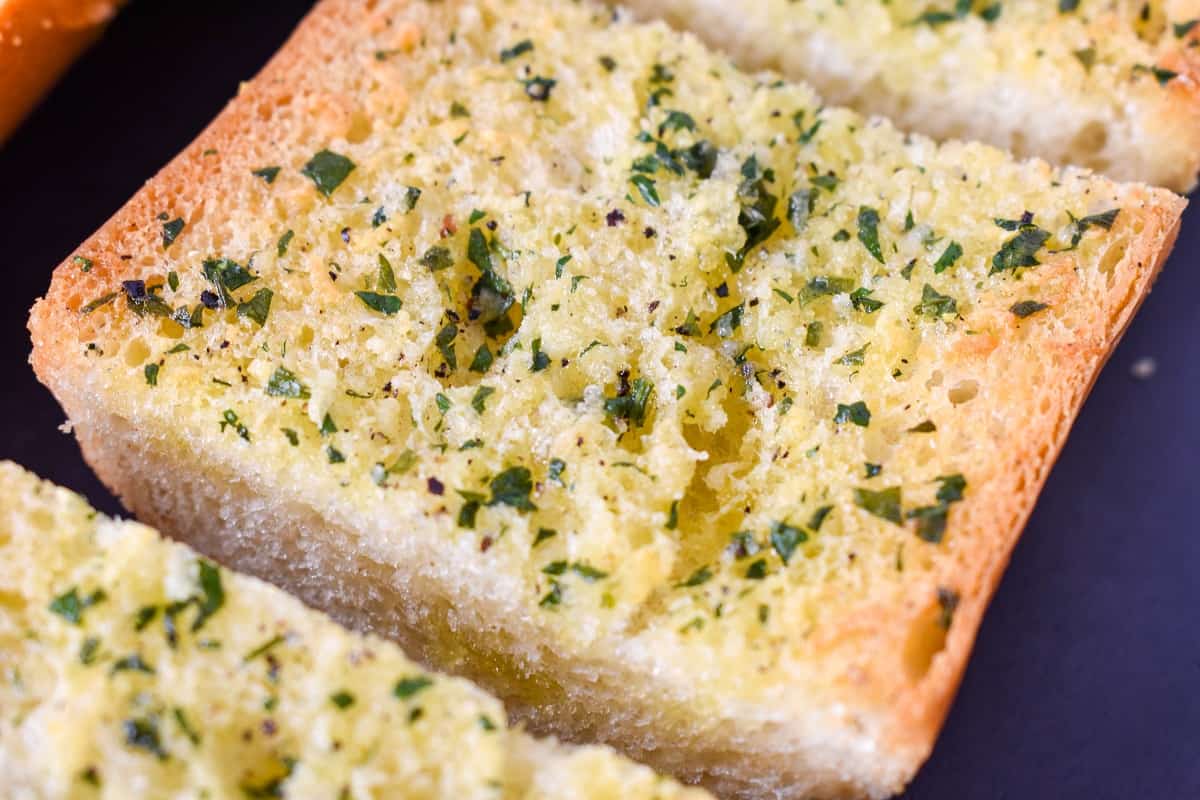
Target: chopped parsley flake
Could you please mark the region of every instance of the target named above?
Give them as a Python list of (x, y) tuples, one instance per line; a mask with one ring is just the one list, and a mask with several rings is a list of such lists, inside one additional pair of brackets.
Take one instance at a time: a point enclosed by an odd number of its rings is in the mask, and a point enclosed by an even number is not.
[(395, 685), (393, 689), (393, 695), (399, 699), (409, 699), (422, 691), (427, 689), (433, 685), (433, 680), (426, 676), (415, 676), (400, 679)]
[(383, 294), (371, 291), (356, 291), (355, 294), (368, 308), (388, 316), (398, 313), (402, 305), (400, 298), (389, 294)]
[(181, 218), (177, 218), (164, 223), (162, 227), (162, 240), (164, 249), (169, 248), (176, 240), (185, 227), (185, 221)]
[(256, 177), (260, 178), (265, 181), (268, 185), (273, 184), (282, 169), (278, 166), (267, 166), (253, 170), (251, 174)]
[(309, 178), (323, 195), (327, 197), (331, 196), (356, 167), (353, 161), (342, 155), (323, 149), (314, 155), (301, 170), (301, 174)]
[(902, 522), (901, 501), (901, 488), (897, 486), (878, 491), (862, 488), (854, 488), (854, 501), (859, 507), (876, 516), (898, 525)]
[(871, 417), (871, 413), (864, 401), (857, 401), (848, 405), (839, 403), (833, 421), (838, 424), (849, 422), (861, 427), (868, 427)]

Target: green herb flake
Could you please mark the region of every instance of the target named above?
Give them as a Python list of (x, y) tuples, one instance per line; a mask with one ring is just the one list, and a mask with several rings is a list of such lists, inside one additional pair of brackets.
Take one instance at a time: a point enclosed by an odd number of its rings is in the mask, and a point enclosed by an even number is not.
[(324, 437), (324, 436), (336, 433), (338, 429), (336, 424), (332, 418), (330, 413), (327, 412), (324, 416), (319, 431), (321, 436)]
[(183, 709), (179, 707), (174, 707), (172, 711), (173, 716), (178, 726), (182, 732), (194, 746), (199, 746), (201, 742), (201, 738), (199, 734), (189, 722)]
[(389, 474), (402, 475), (408, 472), (419, 460), (417, 455), (412, 449), (406, 449), (388, 469)]
[(878, 228), (880, 220), (879, 212), (874, 208), (863, 206), (859, 209), (857, 221), (858, 231), (857, 237), (873, 258), (880, 263), (884, 263), (879, 237)]
[(530, 39), (525, 39), (518, 42), (512, 46), (501, 50), (499, 56), (500, 62), (506, 62), (515, 59), (522, 55), (533, 51), (534, 45)]
[(674, 500), (671, 504), (669, 508), (667, 521), (664, 527), (668, 530), (676, 530), (678, 527), (678, 512), (679, 500)]
[(807, 527), (813, 531), (819, 531), (824, 522), (833, 509), (833, 505), (826, 505), (820, 507), (815, 510), (808, 520)]
[(157, 718), (150, 716), (124, 720), (122, 726), (126, 745), (133, 748), (144, 750), (161, 760), (165, 760), (170, 756), (162, 745)]
[(494, 357), (486, 344), (481, 344), (475, 354), (469, 367), (469, 371), (482, 374), (486, 373), (494, 361)]
[(281, 235), (277, 243), (277, 249), (276, 247), (277, 256), (281, 258), (285, 256), (288, 250), (290, 243), (294, 237), (294, 231), (290, 229)]
[(839, 403), (833, 421), (838, 424), (842, 424), (849, 422), (861, 427), (868, 427), (871, 417), (871, 412), (864, 401), (857, 401), (848, 405)]
[(823, 323), (819, 321), (814, 321), (806, 324), (805, 329), (805, 346), (811, 348), (815, 348), (820, 345), (823, 329)]
[(280, 166), (267, 166), (252, 170), (251, 174), (263, 180), (269, 185), (273, 184), (281, 171)]
[(933, 270), (935, 274), (939, 274), (952, 267), (960, 258), (963, 254), (963, 249), (959, 243), (955, 241), (951, 241), (941, 255), (933, 265)]
[(278, 634), (269, 639), (262, 644), (248, 652), (243, 658), (243, 663), (249, 663), (266, 654), (287, 640), (283, 634)]
[(160, 365), (153, 363), (145, 364), (143, 371), (146, 384), (153, 387), (157, 386), (159, 373), (160, 369)]
[(855, 350), (848, 352), (839, 358), (835, 363), (840, 365), (851, 366), (860, 366), (864, 364), (865, 354), (871, 343), (867, 343)]
[(567, 467), (566, 462), (558, 458), (552, 458), (549, 463), (547, 476), (548, 480), (561, 486), (566, 486), (561, 476)]
[(278, 366), (271, 376), (265, 389), (265, 393), (269, 396), (293, 399), (307, 399), (311, 397), (310, 390), (300, 382), (297, 376), (283, 366)]
[(807, 533), (801, 528), (779, 521), (773, 521), (770, 526), (769, 539), (774, 549), (778, 554), (785, 565), (788, 564), (798, 545), (808, 540)]
[(1016, 235), (1004, 243), (1000, 250), (993, 256), (990, 274), (1006, 271), (1015, 271), (1020, 268), (1036, 266), (1040, 263), (1035, 256), (1050, 238), (1050, 233), (1033, 224), (1023, 224)]
[(177, 218), (164, 223), (162, 227), (162, 240), (164, 249), (169, 248), (176, 240), (185, 227), (185, 221), (181, 218)]
[(399, 699), (409, 699), (432, 686), (433, 686), (433, 680), (426, 676), (414, 676), (400, 679), (394, 686), (393, 691), (393, 695)]
[(874, 313), (883, 307), (884, 303), (869, 297), (874, 291), (861, 287), (850, 293), (850, 299), (853, 308), (866, 313)]
[(384, 254), (380, 253), (378, 256), (378, 287), (382, 293), (395, 293), (397, 286), (395, 276), (392, 266)]
[(901, 488), (897, 486), (878, 491), (862, 488), (855, 488), (853, 492), (854, 501), (857, 505), (873, 515), (898, 525), (902, 522), (901, 502)]
[(269, 314), (273, 296), (272, 289), (264, 288), (257, 291), (250, 300), (237, 305), (237, 313), (239, 317), (245, 317), (251, 319), (261, 327), (264, 326)]
[(402, 304), (400, 298), (389, 294), (383, 294), (371, 291), (356, 291), (355, 294), (368, 308), (388, 316), (398, 313)]
[(618, 419), (627, 421), (631, 425), (639, 426), (645, 423), (654, 387), (651, 382), (640, 377), (633, 381), (631, 386), (623, 387), (618, 390), (617, 396), (604, 398), (604, 412), (611, 419)]
[(1049, 308), (1049, 305), (1033, 300), (1024, 300), (1014, 304), (1010, 307), (1009, 311), (1019, 318), (1023, 319)]
[(449, 249), (438, 244), (427, 249), (420, 259), (421, 263), (432, 272), (436, 272), (441, 271), (453, 266), (453, 257)]
[(537, 507), (531, 501), (529, 497), (533, 487), (531, 474), (528, 468), (519, 466), (506, 469), (491, 479), (490, 484), (492, 495), (487, 504), (493, 506), (500, 504), (504, 504), (523, 512), (536, 511)]
[[(404, 193), (401, 203), (402, 209), (406, 214), (415, 209), (422, 194), (422, 190), (414, 186), (405, 186)], [(375, 225), (373, 219), (373, 227), (379, 227)], [(386, 215), (383, 220), (386, 221)], [(376, 212), (377, 216), (380, 213)]]
[(550, 590), (539, 600), (539, 606), (544, 608), (557, 606), (561, 604), (562, 600), (562, 587), (559, 582), (552, 580), (550, 582), (551, 586)]
[(957, 304), (955, 299), (947, 295), (941, 294), (928, 284), (924, 284), (922, 292), (922, 298), (920, 303), (913, 307), (913, 311), (918, 314), (935, 318), (948, 314), (957, 314)]
[(690, 588), (702, 585), (713, 578), (713, 573), (707, 565), (697, 569), (686, 579), (676, 585), (680, 588)]
[(710, 333), (715, 333), (722, 338), (729, 338), (741, 326), (743, 317), (744, 307), (744, 302), (728, 310), (719, 316), (710, 323), (709, 330)]
[(353, 160), (324, 148), (312, 157), (301, 171), (303, 175), (309, 178), (324, 196), (329, 197), (346, 179), (356, 167)]
[(472, 408), (478, 413), (482, 415), (484, 412), (487, 399), (497, 391), (491, 386), (481, 385), (475, 393), (471, 401)]
[(97, 590), (86, 596), (80, 596), (76, 587), (72, 587), (70, 590), (54, 598), (48, 607), (49, 611), (61, 617), (72, 625), (80, 626), (85, 610), (105, 600), (107, 595), (101, 590)]
[(530, 367), (530, 372), (537, 372), (545, 370), (550, 364), (550, 358), (541, 348), (541, 337), (538, 337), (533, 340), (531, 347), (532, 353), (532, 359)]
[(95, 663), (99, 651), (100, 643), (100, 639), (96, 637), (87, 637), (83, 642), (80, 649), (78, 657), (80, 662), (83, 666), (89, 666)]
[(765, 559), (758, 559), (750, 564), (746, 570), (745, 577), (751, 580), (763, 580), (767, 574), (767, 564)]
[(947, 630), (950, 628), (954, 614), (960, 602), (960, 595), (954, 590), (943, 587), (937, 588), (937, 601), (940, 608), (939, 617), (939, 624), (942, 628)]
[(741, 269), (746, 257), (753, 249), (767, 240), (783, 223), (774, 215), (779, 198), (769, 191), (769, 184), (774, 181), (774, 173), (771, 169), (762, 170), (755, 155), (751, 155), (742, 165), (741, 172), (743, 179), (738, 188), (737, 195), (740, 209), (737, 220), (746, 235), (745, 241), (736, 253), (726, 253), (726, 263), (735, 274)]
[(330, 695), (330, 701), (334, 706), (340, 710), (344, 710), (355, 704), (355, 696), (347, 690), (340, 690)]
[(146, 663), (140, 654), (135, 653), (116, 660), (110, 670), (110, 675), (115, 673), (129, 671), (152, 675), (155, 674), (154, 668), (150, 665)]
[(571, 565), (571, 569), (574, 573), (588, 582), (591, 583), (608, 577), (608, 573), (582, 562), (576, 562)]
[(638, 191), (643, 200), (651, 207), (659, 207), (661, 202), (657, 191), (655, 181), (645, 175), (639, 174), (635, 174), (630, 179)]
[(547, 102), (550, 98), (552, 91), (557, 84), (557, 80), (542, 76), (535, 76), (535, 77), (521, 80), (525, 90), (526, 95), (531, 99), (537, 102)]
[(204, 559), (199, 559), (197, 563), (198, 567), (198, 580), (200, 593), (195, 599), (197, 610), (197, 614), (191, 628), (193, 632), (199, 631), (207, 621), (223, 607), (225, 599), (220, 570), (216, 565)]

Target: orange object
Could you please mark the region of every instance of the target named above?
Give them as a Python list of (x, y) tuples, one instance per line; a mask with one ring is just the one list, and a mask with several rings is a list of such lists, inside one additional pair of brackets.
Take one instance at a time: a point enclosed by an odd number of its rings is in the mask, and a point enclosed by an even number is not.
[(0, 0), (0, 141), (5, 140), (78, 55), (94, 40), (114, 14), (119, 4), (113, 0)]

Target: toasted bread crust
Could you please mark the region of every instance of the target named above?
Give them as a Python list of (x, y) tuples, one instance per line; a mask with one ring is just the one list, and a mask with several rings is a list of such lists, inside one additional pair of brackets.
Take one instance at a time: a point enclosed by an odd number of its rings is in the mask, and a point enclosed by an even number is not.
[[(65, 407), (91, 465), (135, 513), (219, 559), (283, 585), (349, 625), (400, 640), (415, 657), (475, 678), (502, 696), (534, 728), (573, 737), (605, 740), (666, 771), (701, 782), (728, 797), (883, 797), (899, 790), (928, 754), (961, 676), (982, 615), (1078, 408), (1173, 243), (1184, 201), (1165, 192), (1098, 181), (1098, 191), (1121, 191), (1128, 246), (1110, 267), (1110, 283), (1094, 313), (1074, 330), (1037, 340), (1057, 355), (1024, 374), (1014, 396), (1031, 415), (999, 460), (979, 466), (988, 479), (955, 510), (959, 535), (933, 575), (902, 609), (853, 609), (822, 648), (851, 675), (839, 690), (877, 716), (879, 737), (848, 722), (814, 718), (800, 724), (763, 706), (714, 708), (677, 676), (656, 671), (653, 652), (634, 662), (618, 640), (601, 643), (585, 654), (560, 651), (550, 631), (505, 605), (509, 584), (480, 573), (454, 575), (436, 565), (447, 553), (435, 536), (418, 530), (401, 545), (404, 556), (380, 563), (358, 545), (379, 531), (354, 527), (351, 514), (305, 497), (267, 467), (251, 475), (220, 453), (203, 452), (199, 442), (142, 429), (94, 385), (79, 347), (89, 325), (77, 309), (125, 277), (121, 254), (152, 252), (153, 235), (144, 222), (198, 185), (237, 192), (248, 169), (260, 165), (264, 144), (257, 133), (259, 109), (284, 102), (321, 60), (331, 32), (351, 22), (353, 2), (326, 2), (314, 11), (283, 50), (203, 134), (85, 244), (97, 260), (86, 276), (69, 260), (59, 267), (48, 295), (32, 312), (33, 366)], [(938, 586), (951, 578), (961, 597), (950, 632), (917, 681), (905, 677), (905, 632), (930, 615)], [(962, 348), (992, 346), (998, 371), (1021, 361), (1027, 342), (994, 334), (985, 342), (963, 340)], [(1009, 333), (1021, 324), (1004, 308), (980, 306), (968, 320), (974, 326)], [(1074, 261), (1067, 255), (1042, 268), (1062, 270), (1065, 293)], [(986, 431), (988, 406), (970, 411)], [(876, 644), (875, 652), (863, 654), (864, 641)]]
[[(1146, 296), (1177, 240), (1184, 200), (1146, 207), (1139, 221), (1142, 233), (1112, 272), (1114, 277), (1100, 312), (1087, 329), (1079, 331), (1078, 361), (1071, 373), (1052, 376), (1058, 380), (1036, 381), (1031, 407), (1049, 408), (1038, 423), (1029, 427), (1023, 439), (1013, 443), (1011, 459), (1000, 467), (1002, 477), (989, 486), (989, 497), (976, 512), (971, 539), (977, 543), (961, 557), (959, 574), (965, 588), (943, 651), (936, 656), (922, 684), (898, 698), (888, 734), (898, 747), (919, 751), (924, 742), (932, 743), (945, 718), (960, 683), (985, 612), (999, 584), (1012, 553), (1075, 420), (1103, 368)], [(922, 760), (928, 756), (928, 748), (917, 757)]]
[(82, 51), (96, 39), (120, 4), (109, 0), (9, 0), (0, 4), (0, 143), (8, 137), (31, 109)]

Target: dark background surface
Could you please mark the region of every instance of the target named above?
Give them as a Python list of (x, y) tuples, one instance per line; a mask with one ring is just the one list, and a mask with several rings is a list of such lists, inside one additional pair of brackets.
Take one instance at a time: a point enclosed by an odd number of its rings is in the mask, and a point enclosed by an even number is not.
[[(910, 788), (907, 798), (1200, 798), (1200, 398), (1200, 207), (1189, 212), (1175, 254), (1088, 400), (1017, 549), (982, 628), (965, 680), (933, 756)], [(0, 153), (0, 252), (5, 278), (0, 303), (0, 458), (14, 459), (47, 478), (81, 491), (106, 512), (121, 511), (84, 465), (72, 438), (56, 431), (64, 415), (28, 369), (27, 309), (48, 284), (50, 271), (207, 124), (280, 45), (310, 4), (306, 1), (250, 3), (227, 0), (145, 1), (134, 3)], [(1143, 357), (1155, 358), (1158, 373), (1146, 381), (1132, 378), (1131, 365)]]

